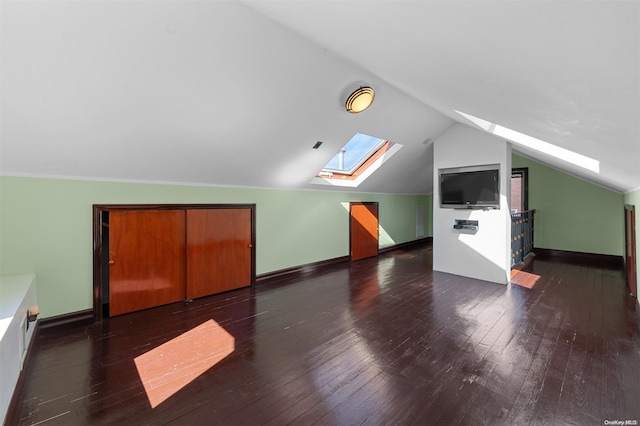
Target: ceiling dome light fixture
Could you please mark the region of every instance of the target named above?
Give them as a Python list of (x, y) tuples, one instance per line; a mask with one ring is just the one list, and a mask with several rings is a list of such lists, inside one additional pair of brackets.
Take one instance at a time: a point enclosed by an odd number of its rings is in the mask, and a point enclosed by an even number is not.
[(366, 109), (372, 104), (375, 97), (375, 91), (370, 87), (361, 87), (352, 93), (351, 93), (348, 98), (345, 104), (345, 107), (347, 111), (354, 114), (362, 112)]

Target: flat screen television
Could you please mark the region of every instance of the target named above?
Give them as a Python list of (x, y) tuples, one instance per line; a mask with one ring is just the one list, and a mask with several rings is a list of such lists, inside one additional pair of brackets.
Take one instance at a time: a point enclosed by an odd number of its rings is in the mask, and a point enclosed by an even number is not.
[(500, 209), (499, 164), (494, 164), (488, 165), (443, 169), (439, 169), (440, 208), (469, 209)]

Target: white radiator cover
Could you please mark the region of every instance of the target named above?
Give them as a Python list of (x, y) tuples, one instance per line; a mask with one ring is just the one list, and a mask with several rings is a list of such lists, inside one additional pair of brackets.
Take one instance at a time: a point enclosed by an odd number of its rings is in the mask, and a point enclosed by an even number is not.
[(28, 323), (28, 308), (37, 305), (36, 284), (36, 278), (35, 274), (0, 276), (0, 419), (0, 423), (4, 423), (8, 408), (25, 360), (27, 349), (33, 337), (36, 323)]

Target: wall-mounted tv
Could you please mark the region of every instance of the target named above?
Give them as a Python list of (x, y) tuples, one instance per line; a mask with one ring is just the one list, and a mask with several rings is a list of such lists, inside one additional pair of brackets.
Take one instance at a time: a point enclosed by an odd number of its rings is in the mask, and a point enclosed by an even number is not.
[(479, 209), (500, 209), (499, 164), (493, 164), (487, 165), (453, 168), (443, 169), (439, 169), (440, 208)]

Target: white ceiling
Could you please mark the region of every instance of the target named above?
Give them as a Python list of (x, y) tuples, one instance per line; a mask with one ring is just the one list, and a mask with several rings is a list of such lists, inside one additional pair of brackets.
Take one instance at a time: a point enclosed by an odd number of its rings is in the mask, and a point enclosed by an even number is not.
[[(620, 192), (640, 188), (640, 1), (266, 1), (244, 2), (139, 1), (29, 2), (1, 1), (1, 172), (5, 175), (32, 175), (281, 188), (329, 189), (308, 184), (315, 174), (356, 131), (398, 142), (405, 146), (356, 190), (365, 192), (432, 193), (432, 141), (457, 121), (472, 125), (453, 111), (463, 111), (600, 161), (600, 173), (584, 171), (560, 160), (514, 145), (514, 151)], [(344, 111), (343, 104), (348, 92), (364, 82), (377, 89), (374, 106), (355, 116)], [(325, 142), (319, 150), (311, 149), (317, 140)]]

